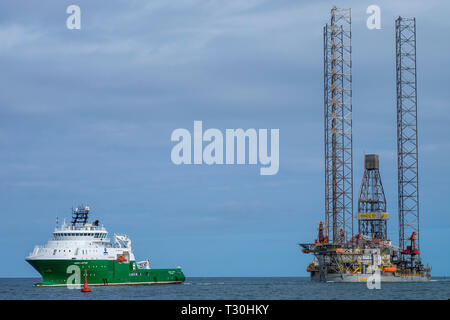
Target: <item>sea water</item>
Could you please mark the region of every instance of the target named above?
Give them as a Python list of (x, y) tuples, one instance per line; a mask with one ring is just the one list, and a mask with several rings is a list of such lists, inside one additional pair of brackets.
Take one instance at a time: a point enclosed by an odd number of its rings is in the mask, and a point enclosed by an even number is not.
[(100, 299), (104, 300), (115, 299), (151, 299), (155, 300), (164, 299), (170, 300), (179, 299), (276, 299), (364, 299), (450, 299), (450, 278), (437, 277), (428, 282), (381, 283), (381, 289), (368, 289), (366, 283), (325, 283), (313, 282), (308, 278), (297, 277), (287, 278), (276, 277), (270, 278), (198, 278), (187, 278), (183, 284), (161, 285), (115, 286), (91, 286), (92, 293), (82, 293), (77, 289), (69, 289), (65, 287), (36, 287), (32, 284), (39, 282), (40, 278), (0, 278), (0, 299)]

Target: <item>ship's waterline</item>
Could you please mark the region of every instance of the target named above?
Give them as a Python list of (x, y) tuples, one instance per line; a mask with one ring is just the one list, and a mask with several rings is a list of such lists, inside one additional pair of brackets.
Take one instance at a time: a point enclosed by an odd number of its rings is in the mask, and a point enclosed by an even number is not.
[(80, 207), (73, 210), (71, 225), (64, 222), (61, 227), (54, 228), (53, 239), (49, 240), (45, 246), (36, 246), (33, 251), (26, 259), (42, 276), (42, 282), (35, 284), (39, 286), (78, 286), (84, 278), (84, 269), (87, 274), (87, 280), (90, 285), (130, 285), (173, 284), (185, 282), (185, 277), (180, 267), (159, 269), (150, 268), (150, 260), (145, 260), (137, 263), (131, 248), (131, 241), (127, 235), (113, 235), (114, 243), (110, 243), (107, 230), (96, 221), (92, 223), (87, 222), (90, 207)]

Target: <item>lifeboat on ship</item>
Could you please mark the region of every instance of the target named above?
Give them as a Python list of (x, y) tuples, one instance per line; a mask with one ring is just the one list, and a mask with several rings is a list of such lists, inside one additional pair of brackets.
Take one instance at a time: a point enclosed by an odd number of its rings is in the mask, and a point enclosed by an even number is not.
[(395, 272), (396, 270), (396, 266), (387, 266), (383, 267), (383, 272)]

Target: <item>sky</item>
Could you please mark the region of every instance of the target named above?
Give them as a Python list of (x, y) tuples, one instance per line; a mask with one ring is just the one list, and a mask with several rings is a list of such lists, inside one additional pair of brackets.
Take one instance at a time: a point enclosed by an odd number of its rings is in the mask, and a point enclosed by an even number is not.
[[(111, 233), (125, 233), (131, 237), (137, 260), (149, 258), (154, 268), (182, 266), (187, 277), (204, 276), (307, 276), (306, 267), (313, 257), (301, 253), (298, 243), (312, 242), (317, 236), (317, 224), (324, 216), (323, 116), (323, 48), (322, 27), (328, 22), (331, 7), (352, 8), (354, 203), (363, 173), (363, 155), (369, 153), (380, 154), (380, 169), (390, 215), (387, 234), (397, 244), (398, 238), (394, 20), (400, 15), (417, 19), (418, 118), (419, 130), (420, 227), (422, 260), (432, 266), (432, 275), (449, 275), (450, 255), (444, 253), (449, 243), (450, 217), (446, 200), (450, 192), (450, 171), (446, 166), (450, 157), (450, 94), (448, 76), (450, 70), (448, 33), (450, 26), (448, 1), (330, 1), (242, 0), (62, 1), (1, 1), (0, 8), (0, 186), (2, 256), (9, 261), (0, 265), (0, 277), (39, 277), (38, 273), (23, 260), (36, 245), (41, 245), (51, 238), (56, 219), (70, 218), (71, 208), (81, 203), (90, 205), (92, 219), (99, 219)], [(280, 166), (277, 175), (261, 176), (259, 165), (174, 165), (169, 157), (174, 144), (170, 139), (173, 130), (184, 127), (192, 132), (194, 120), (202, 120), (204, 129), (275, 128), (280, 130)], [(81, 30), (66, 29), (67, 8), (71, 3), (81, 7)], [(366, 8), (373, 3), (381, 7), (381, 30), (368, 30)]]

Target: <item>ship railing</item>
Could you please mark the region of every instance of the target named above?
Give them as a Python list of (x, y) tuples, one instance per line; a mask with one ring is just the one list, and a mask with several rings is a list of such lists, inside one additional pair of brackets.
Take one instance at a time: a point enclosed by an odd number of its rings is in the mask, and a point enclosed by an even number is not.
[(57, 227), (56, 226), (55, 231), (74, 230), (85, 230), (102, 231), (106, 231), (106, 229), (103, 225), (101, 226), (81, 226), (63, 225), (65, 226)]
[(32, 252), (30, 252), (29, 256), (33, 256), (38, 254), (39, 250), (45, 247), (46, 246), (40, 245), (35, 245), (35, 246)]

